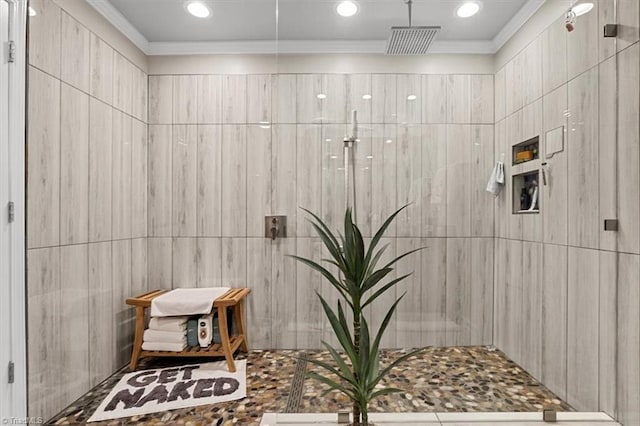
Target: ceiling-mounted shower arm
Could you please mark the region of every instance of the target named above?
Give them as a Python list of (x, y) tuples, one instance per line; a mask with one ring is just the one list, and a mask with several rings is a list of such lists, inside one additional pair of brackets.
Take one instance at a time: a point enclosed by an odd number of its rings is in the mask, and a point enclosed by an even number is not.
[(413, 26), (412, 25), (412, 6), (413, 0), (404, 0), (408, 7), (408, 11), (409, 27)]

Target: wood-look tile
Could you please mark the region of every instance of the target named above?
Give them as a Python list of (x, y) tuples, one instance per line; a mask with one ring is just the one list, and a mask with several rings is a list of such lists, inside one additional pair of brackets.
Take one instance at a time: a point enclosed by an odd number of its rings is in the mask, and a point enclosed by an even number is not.
[(598, 352), (599, 372), (598, 376), (599, 398), (598, 411), (602, 411), (615, 418), (616, 412), (616, 393), (617, 379), (616, 374), (617, 308), (617, 295), (618, 285), (616, 281), (617, 275), (617, 256), (614, 252), (599, 251), (599, 311), (598, 315), (599, 335), (599, 348)]
[(89, 362), (89, 301), (88, 244), (64, 246), (60, 248), (60, 326), (56, 338), (60, 340), (60, 344), (63, 351), (59, 365), (53, 368), (60, 368), (61, 375), (60, 390), (60, 397), (62, 401), (74, 401), (90, 389)]
[(222, 77), (222, 109), (223, 111), (222, 122), (229, 124), (243, 124), (247, 122), (247, 75), (226, 75)]
[(447, 248), (446, 271), (446, 342), (447, 346), (469, 345), (471, 341), (471, 304), (479, 302), (471, 299), (471, 238), (448, 238), (446, 244)]
[(493, 333), (494, 291), (494, 238), (473, 238), (471, 241), (470, 283), (469, 281), (471, 302), (469, 317), (471, 318), (470, 333), (470, 344), (475, 345), (486, 345), (493, 344)]
[(360, 129), (356, 148), (354, 153), (355, 159), (356, 201), (356, 209), (354, 219), (364, 237), (372, 236), (372, 190), (373, 156), (372, 135), (373, 133), (369, 125)]
[[(277, 160), (275, 156), (283, 154), (283, 150), (287, 150), (295, 155), (295, 142), (278, 140), (284, 136), (279, 130), (280, 126), (248, 125), (247, 145), (247, 237), (264, 237), (265, 229), (264, 217), (274, 212), (280, 214), (281, 205), (275, 211), (272, 207), (272, 193), (282, 195), (283, 193), (295, 191), (295, 178), (289, 183), (274, 178), (275, 182), (282, 187), (277, 187), (272, 184), (272, 164), (280, 165), (284, 162), (292, 160), (286, 154), (284, 159)], [(272, 131), (274, 139), (280, 146), (280, 150), (272, 156)], [(295, 221), (287, 223), (288, 227), (295, 226)], [(286, 166), (295, 167), (295, 160)], [(295, 220), (295, 210), (287, 213), (287, 215), (292, 214)], [(274, 160), (279, 161), (274, 164)]]
[(467, 124), (471, 123), (471, 77), (468, 75), (448, 75), (447, 80), (447, 123), (463, 124)]
[[(373, 232), (381, 227), (388, 217), (392, 215), (396, 210), (396, 184), (397, 176), (396, 169), (397, 157), (398, 133), (396, 125), (373, 125), (372, 148), (373, 155), (372, 176), (372, 228)], [(387, 229), (385, 236), (390, 237), (395, 237), (396, 233), (396, 224), (395, 220)]]
[(112, 177), (113, 181), (112, 192), (112, 235), (113, 239), (131, 238), (132, 208), (131, 204), (132, 190), (131, 186), (132, 134), (132, 118), (114, 109), (113, 114), (113, 143), (112, 148), (113, 172)]
[(111, 104), (113, 97), (113, 49), (105, 42), (101, 38), (90, 32), (90, 94), (95, 97), (106, 103)]
[[(601, 0), (597, 3), (598, 23), (598, 27), (602, 28), (607, 24), (614, 23), (616, 19), (617, 0)], [(616, 53), (616, 47), (618, 43), (617, 37), (600, 37), (599, 42), (599, 62), (602, 62)]]
[(198, 125), (197, 180), (198, 184), (197, 197), (197, 235), (204, 237), (221, 237), (222, 187), (222, 125)]
[(541, 381), (553, 392), (561, 398), (566, 398), (567, 392), (567, 287), (568, 261), (568, 250), (566, 246), (544, 244), (544, 259), (542, 301), (543, 305), (542, 316), (542, 376)]
[(113, 107), (127, 114), (132, 114), (132, 107), (133, 71), (134, 65), (125, 57), (118, 52), (114, 50), (113, 87)]
[(493, 344), (497, 347), (504, 348), (507, 340), (507, 334), (506, 332), (508, 327), (507, 318), (507, 274), (508, 262), (511, 258), (507, 251), (507, 240), (503, 238), (494, 238), (494, 297), (493, 301), (494, 307), (493, 334)]
[(197, 124), (197, 96), (198, 92), (197, 83), (197, 76), (191, 75), (178, 75), (173, 77), (173, 124)]
[(344, 151), (342, 138), (344, 134), (346, 126), (344, 124), (322, 125), (322, 176), (321, 180), (322, 190), (322, 205), (320, 218), (333, 230), (343, 229), (343, 224), (346, 207), (345, 192)]
[(472, 155), (470, 149), (472, 145), (470, 125), (447, 125), (447, 174), (446, 178), (447, 184), (446, 192), (447, 216), (447, 236), (454, 237), (465, 237), (471, 235), (471, 193), (471, 167)]
[(172, 236), (196, 236), (197, 175), (198, 128), (193, 125), (173, 125), (172, 158), (172, 221)]
[(522, 215), (516, 215), (512, 214), (519, 201), (513, 199), (514, 195), (512, 190), (508, 190), (512, 173), (513, 155), (512, 146), (525, 140), (522, 135), (522, 110), (515, 114), (509, 115), (505, 121), (506, 131), (506, 153), (504, 166), (506, 185), (506, 225), (507, 237), (513, 239), (522, 239)]
[(158, 238), (150, 237), (148, 240), (148, 285), (150, 289), (173, 289), (172, 280), (172, 238)]
[(598, 192), (598, 124), (598, 69), (594, 68), (571, 81), (568, 86), (568, 104), (571, 114), (569, 118), (568, 141), (568, 215), (571, 219), (568, 223), (568, 241), (570, 245), (588, 248), (597, 248), (599, 235)]
[(471, 128), (472, 171), (471, 169), (471, 209), (474, 211), (469, 213), (471, 217), (471, 235), (475, 237), (490, 237), (494, 235), (494, 197), (486, 191), (487, 182), (495, 165), (494, 158), (494, 126), (490, 125), (476, 125)]
[[(321, 210), (322, 178), (322, 148), (323, 144), (322, 139), (322, 125), (298, 125), (296, 132), (297, 136), (296, 147), (296, 165), (297, 198), (296, 205), (299, 207), (305, 208), (317, 214)], [(298, 209), (296, 224), (297, 225), (296, 234), (299, 237), (312, 237), (317, 235), (312, 226), (307, 219), (310, 218), (308, 214)]]
[[(402, 290), (398, 287), (393, 287), (378, 297), (368, 308), (370, 319), (368, 322), (369, 328), (373, 333), (377, 333), (389, 309), (396, 299), (402, 295)], [(398, 312), (397, 310), (389, 322), (388, 326), (380, 342), (380, 348), (397, 348)], [(379, 241), (377, 248), (381, 248), (388, 244), (388, 247), (380, 259), (379, 265), (385, 265), (396, 257), (402, 251), (397, 251), (397, 244), (401, 239), (383, 237)], [(398, 271), (396, 270), (387, 275), (387, 280), (392, 280), (398, 277)], [(380, 284), (372, 289), (372, 294), (382, 286)], [(336, 308), (335, 297), (330, 305)], [(369, 241), (365, 242), (368, 248)]]
[(29, 5), (36, 11), (36, 15), (29, 18), (28, 30), (29, 32), (29, 51), (28, 60), (29, 64), (42, 70), (56, 77), (60, 77), (61, 61), (61, 10), (54, 2), (47, 0), (34, 0), (29, 2)]
[(617, 50), (619, 52), (638, 41), (639, 37), (640, 15), (639, 5), (637, 1), (629, 0), (618, 0), (616, 4), (617, 8), (617, 15), (618, 33), (616, 38)]
[(222, 250), (220, 238), (198, 238), (196, 244), (197, 274), (196, 283), (198, 288), (211, 287), (219, 287), (223, 286), (222, 279)]
[(154, 288), (149, 288), (148, 281), (148, 242), (147, 238), (136, 238), (131, 240), (132, 251), (131, 262), (132, 281), (131, 282), (131, 294), (135, 296), (143, 294), (150, 290), (154, 290)]
[(326, 95), (323, 91), (321, 74), (300, 74), (296, 76), (296, 99), (297, 123), (301, 124), (318, 123), (322, 123), (323, 103), (327, 100), (317, 95)]
[(351, 111), (347, 112), (346, 108), (347, 98), (347, 82), (345, 74), (322, 74), (322, 90), (327, 98), (321, 100), (322, 110), (322, 123), (351, 123)]
[(132, 91), (132, 115), (139, 120), (146, 123), (148, 120), (148, 77), (144, 72), (135, 66), (133, 66), (132, 69), (133, 76)]
[(130, 361), (133, 341), (134, 325), (135, 322), (133, 312), (126, 303), (126, 298), (133, 296), (131, 289), (131, 254), (131, 240), (112, 241), (112, 263), (113, 297), (112, 301), (113, 307), (113, 313), (112, 320), (114, 328), (114, 338), (112, 345), (111, 353), (114, 358), (114, 363), (116, 368), (120, 368)]
[[(605, 219), (618, 218), (617, 194), (618, 190), (616, 180), (618, 172), (616, 163), (618, 154), (613, 144), (602, 143), (606, 141), (615, 141), (617, 137), (618, 115), (617, 109), (618, 95), (617, 91), (618, 77), (617, 59), (613, 57), (599, 64), (599, 100), (600, 104), (599, 119), (599, 161), (599, 222), (603, 225)], [(618, 233), (606, 231), (601, 225), (599, 233), (599, 246), (601, 250), (616, 250)], [(626, 95), (621, 92), (620, 97), (624, 99)], [(623, 149), (624, 155), (627, 155), (626, 149)], [(628, 124), (633, 128), (634, 123)]]
[(421, 76), (416, 74), (397, 74), (397, 97), (396, 106), (397, 122), (400, 124), (416, 124), (422, 122), (422, 90), (421, 86), (422, 80)]
[(88, 275), (89, 296), (88, 307), (88, 325), (89, 338), (88, 346), (90, 387), (95, 386), (111, 375), (116, 368), (112, 354), (113, 335), (112, 310), (113, 290), (111, 241), (98, 243), (92, 243), (88, 245), (89, 270)]
[(422, 122), (426, 124), (442, 124), (446, 123), (447, 113), (447, 76), (443, 75), (422, 75)]
[(347, 84), (347, 94), (346, 99), (347, 105), (346, 109), (347, 117), (347, 121), (350, 122), (350, 115), (352, 110), (357, 110), (357, 119), (359, 123), (372, 123), (372, 91), (371, 74), (346, 74)]
[[(545, 139), (543, 135), (543, 103), (542, 98), (525, 106), (521, 111), (522, 123), (522, 127), (521, 140), (529, 140), (535, 137), (539, 137), (539, 152), (544, 152), (545, 146)], [(542, 218), (540, 214), (529, 214), (521, 216), (522, 232), (522, 236), (523, 240), (541, 242), (543, 238)], [(538, 178), (539, 199), (544, 199), (544, 193), (546, 188), (540, 175)], [(540, 208), (545, 209), (545, 207)]]
[[(416, 252), (404, 258), (396, 264), (396, 277), (400, 277), (407, 274), (412, 274), (396, 285), (396, 292), (398, 296), (405, 295), (397, 308), (397, 335), (396, 346), (402, 348), (408, 348), (417, 346), (417, 342), (421, 341), (423, 330), (422, 281), (421, 252)], [(397, 238), (397, 254), (400, 255), (410, 251), (422, 247), (422, 240), (419, 238)]]
[(148, 223), (147, 219), (148, 207), (148, 139), (147, 130), (148, 126), (142, 122), (135, 119), (132, 122), (132, 167), (131, 186), (132, 196), (131, 200), (132, 220), (132, 238), (138, 238), (147, 236)]
[(446, 276), (447, 268), (446, 257), (446, 238), (423, 238), (421, 242), (422, 250), (413, 256), (420, 256), (421, 272), (421, 283), (422, 291), (420, 296), (421, 312), (421, 337), (420, 341), (422, 346), (445, 346), (446, 342)]
[(29, 307), (27, 317), (28, 345), (30, 349), (27, 353), (28, 370), (28, 396), (29, 412), (47, 419), (56, 414), (65, 403), (61, 399), (58, 393), (61, 376), (61, 370), (51, 366), (59, 366), (62, 361), (60, 332), (61, 320), (60, 259), (60, 247), (52, 247), (51, 248), (28, 250), (27, 255), (27, 303)]
[(415, 237), (420, 236), (421, 230), (422, 209), (421, 200), (422, 164), (421, 125), (399, 125), (398, 130), (398, 138), (396, 159), (397, 187), (397, 207), (408, 205), (396, 218), (396, 229), (398, 237)]
[(522, 326), (523, 348), (523, 367), (533, 376), (540, 379), (542, 375), (542, 318), (543, 306), (542, 301), (543, 287), (543, 244), (524, 241), (523, 246), (523, 259), (522, 272), (523, 292), (521, 320)]
[[(322, 347), (321, 343), (323, 330), (322, 321), (324, 314), (321, 304), (316, 294), (322, 290), (322, 283), (324, 279), (322, 275), (301, 262), (295, 262), (295, 271), (296, 285), (295, 304), (298, 308), (295, 311), (296, 349), (316, 349)], [(322, 241), (318, 238), (296, 238), (296, 255), (320, 263), (322, 255)]]
[(222, 280), (223, 286), (232, 287), (242, 287), (246, 285), (247, 281), (247, 238), (221, 238), (222, 254)]
[(374, 74), (372, 77), (372, 123), (397, 123), (397, 76), (390, 74)]
[[(494, 200), (495, 215), (494, 226), (495, 237), (506, 238), (508, 235), (507, 219), (511, 216), (512, 209), (507, 200), (510, 198), (508, 186), (505, 185)], [(495, 161), (503, 161), (505, 172), (505, 183), (508, 179), (507, 168), (507, 163), (511, 158), (507, 155), (511, 147), (507, 147), (506, 126), (506, 119), (496, 123), (494, 128), (495, 134), (494, 148), (495, 152)]]
[(60, 244), (69, 244), (86, 243), (88, 239), (89, 225), (89, 130), (89, 95), (63, 83), (61, 87), (60, 160)]
[(271, 75), (272, 89), (271, 89), (273, 109), (272, 114), (272, 119), (273, 123), (285, 123), (292, 124), (297, 122), (297, 116), (296, 112), (297, 106), (297, 76), (294, 74), (275, 74)]
[(91, 97), (89, 105), (90, 116), (89, 141), (89, 241), (94, 242), (111, 240), (112, 232), (112, 221), (111, 208), (113, 177), (112, 163), (113, 123), (113, 111), (111, 107)]
[(494, 100), (495, 116), (495, 121), (497, 122), (504, 119), (506, 115), (505, 105), (506, 99), (506, 83), (505, 78), (506, 70), (503, 66), (495, 75), (494, 80), (494, 84), (495, 96)]
[(264, 238), (247, 238), (247, 279), (246, 286), (251, 288), (251, 293), (246, 302), (247, 316), (246, 328), (248, 337), (249, 347), (257, 349), (273, 349), (271, 321), (272, 317), (272, 275), (272, 242)]
[(523, 53), (521, 52), (505, 65), (505, 114), (508, 116), (523, 107), (523, 75), (522, 71)]
[(441, 237), (446, 236), (446, 216), (447, 212), (446, 199), (446, 125), (422, 125), (422, 177), (420, 186), (422, 193), (421, 203), (422, 209), (422, 236), (429, 237)]
[(217, 124), (222, 123), (222, 113), (223, 109), (222, 102), (222, 76), (218, 75), (199, 75), (197, 78), (197, 120), (198, 124)]
[(30, 66), (29, 70), (28, 113), (28, 132), (27, 147), (29, 154), (27, 160), (27, 203), (29, 210), (27, 217), (27, 233), (29, 237), (27, 243), (29, 248), (58, 245), (59, 241), (60, 197), (60, 82), (46, 74)]
[(173, 119), (173, 76), (155, 76), (153, 75), (148, 77), (148, 95), (149, 99), (148, 104), (148, 116), (149, 124), (171, 124)]
[(523, 241), (507, 240), (506, 249), (507, 250), (505, 259), (506, 265), (506, 313), (505, 317), (506, 321), (505, 329), (506, 333), (506, 340), (504, 345), (506, 354), (517, 363), (522, 364), (523, 358), (523, 340), (521, 315), (522, 317), (523, 287), (522, 283), (523, 279), (522, 267), (523, 265)]
[(271, 122), (272, 88), (271, 75), (267, 74), (247, 75), (247, 98), (251, 100), (247, 106), (247, 122), (255, 124), (266, 124)]
[(533, 102), (541, 97), (543, 93), (542, 86), (542, 41), (541, 37), (536, 37), (525, 49), (523, 53), (523, 61), (521, 70), (523, 74), (523, 105), (525, 106)]
[(475, 124), (494, 124), (494, 75), (470, 75), (471, 83), (471, 122)]
[(193, 288), (197, 286), (197, 247), (195, 238), (173, 238), (172, 247), (172, 272), (173, 288)]
[[(271, 128), (273, 133), (272, 144), (271, 171), (272, 175), (271, 198), (271, 211), (275, 214), (287, 216), (287, 227), (288, 237), (295, 237), (297, 228), (297, 215), (298, 213), (296, 181), (297, 174), (296, 131), (296, 125), (276, 125)], [(261, 220), (264, 220), (260, 211), (255, 211)], [(316, 161), (320, 160), (316, 157)], [(265, 235), (261, 232), (261, 236)]]
[[(631, 253), (640, 253), (640, 226), (638, 218), (640, 214), (640, 114), (640, 92), (638, 76), (640, 72), (639, 57), (640, 47), (636, 44), (621, 52), (618, 56), (618, 75), (619, 80), (618, 103), (618, 153), (617, 164), (618, 178), (616, 182), (618, 191), (618, 218), (620, 222), (620, 230), (617, 234), (619, 251)], [(611, 145), (605, 140), (600, 141), (606, 146), (602, 149), (612, 149)]]
[(543, 92), (545, 95), (567, 82), (568, 76), (568, 34), (565, 27), (564, 16), (557, 20), (544, 31), (542, 35), (542, 74)]
[(562, 244), (567, 244), (568, 218), (567, 214), (568, 208), (568, 148), (567, 85), (564, 85), (543, 97), (543, 128), (545, 133), (562, 127), (564, 151), (556, 153), (551, 157), (543, 153), (548, 166), (546, 170), (548, 184), (544, 188), (542, 201), (543, 239), (545, 243)]
[(222, 236), (229, 237), (245, 237), (247, 230), (247, 202), (246, 198), (247, 192), (247, 140), (246, 126), (226, 125), (223, 127), (222, 146), (222, 156), (224, 160), (222, 164)]
[(148, 232), (150, 237), (167, 236), (171, 236), (172, 228), (172, 128), (168, 125), (149, 125), (148, 153), (149, 181), (148, 206), (149, 227)]
[(61, 50), (66, 53), (62, 55), (61, 64), (61, 80), (87, 93), (89, 92), (90, 82), (90, 31), (64, 11), (61, 14)]
[(640, 424), (640, 405), (638, 405), (638, 395), (640, 395), (640, 367), (638, 361), (638, 354), (640, 350), (640, 285), (638, 277), (640, 276), (640, 259), (639, 255), (620, 254), (618, 266), (618, 285), (617, 308), (618, 312), (617, 343), (617, 369), (618, 373), (616, 389), (617, 417), (622, 424)]
[(597, 64), (599, 55), (598, 43), (602, 30), (598, 25), (598, 15), (596, 11), (582, 15), (579, 19), (580, 22), (575, 25), (575, 30), (567, 34), (568, 79), (571, 80), (592, 67)]

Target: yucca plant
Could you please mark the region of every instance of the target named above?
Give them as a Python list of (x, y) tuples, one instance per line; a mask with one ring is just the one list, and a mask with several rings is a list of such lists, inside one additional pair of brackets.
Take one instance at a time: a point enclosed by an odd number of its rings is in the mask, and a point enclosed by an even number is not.
[[(381, 370), (379, 364), (379, 345), (386, 329), (403, 295), (395, 300), (386, 314), (374, 339), (371, 339), (369, 327), (363, 313), (364, 308), (370, 305), (380, 296), (412, 274), (407, 274), (384, 283), (385, 278), (394, 270), (393, 265), (403, 258), (419, 250), (412, 250), (397, 257), (380, 268), (377, 265), (388, 245), (376, 249), (384, 233), (395, 218), (406, 206), (404, 206), (389, 217), (375, 234), (367, 249), (361, 232), (352, 219), (351, 209), (346, 210), (344, 221), (344, 234), (337, 238), (320, 218), (309, 210), (303, 209), (314, 218), (310, 221), (330, 254), (331, 259), (322, 259), (338, 268), (340, 273), (337, 277), (320, 264), (308, 259), (297, 256), (292, 257), (321, 273), (340, 294), (336, 312), (317, 291), (320, 302), (341, 347), (343, 355), (335, 348), (326, 342), (322, 342), (333, 360), (334, 365), (322, 361), (309, 359), (308, 361), (337, 376), (338, 380), (311, 371), (307, 376), (329, 386), (324, 395), (333, 390), (337, 390), (349, 398), (353, 405), (353, 426), (368, 426), (368, 403), (375, 398), (402, 390), (395, 388), (383, 388), (378, 386), (383, 378), (396, 366), (403, 361), (419, 353), (421, 349), (411, 351), (403, 355)], [(343, 302), (350, 308), (353, 320), (351, 328), (346, 318)]]

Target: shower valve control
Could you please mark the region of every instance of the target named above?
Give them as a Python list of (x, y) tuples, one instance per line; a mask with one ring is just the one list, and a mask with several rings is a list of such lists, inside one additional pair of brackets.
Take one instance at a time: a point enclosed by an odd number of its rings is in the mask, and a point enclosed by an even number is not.
[(265, 216), (265, 237), (274, 240), (277, 238), (287, 238), (287, 223), (286, 216), (282, 215), (272, 215), (270, 216)]

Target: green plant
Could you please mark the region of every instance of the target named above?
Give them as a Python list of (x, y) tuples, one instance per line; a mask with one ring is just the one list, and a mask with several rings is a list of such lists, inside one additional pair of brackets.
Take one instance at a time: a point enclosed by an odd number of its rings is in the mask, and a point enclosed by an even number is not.
[(329, 386), (323, 395), (333, 390), (338, 390), (349, 398), (353, 404), (353, 426), (368, 425), (368, 403), (375, 398), (402, 390), (395, 388), (376, 388), (388, 372), (401, 362), (419, 353), (421, 349), (408, 352), (381, 370), (378, 357), (380, 341), (403, 295), (396, 299), (386, 314), (373, 340), (370, 335), (369, 327), (363, 313), (364, 308), (370, 305), (380, 296), (412, 274), (407, 274), (382, 284), (384, 279), (395, 269), (390, 267), (403, 258), (419, 250), (412, 250), (397, 257), (379, 269), (375, 269), (388, 245), (375, 250), (384, 233), (395, 218), (407, 206), (403, 206), (389, 217), (375, 234), (367, 249), (358, 226), (353, 222), (351, 210), (346, 210), (344, 222), (344, 235), (339, 235), (339, 240), (319, 217), (308, 210), (303, 209), (313, 217), (312, 224), (332, 258), (323, 260), (338, 268), (340, 274), (336, 276), (323, 266), (311, 260), (296, 256), (291, 256), (321, 273), (333, 286), (350, 309), (353, 319), (351, 331), (347, 320), (342, 302), (338, 299), (337, 312), (333, 310), (322, 296), (317, 293), (325, 313), (347, 360), (333, 347), (323, 340), (323, 345), (329, 352), (335, 366), (322, 361), (309, 359), (308, 361), (337, 376), (338, 381), (314, 372), (308, 373), (308, 376)]

